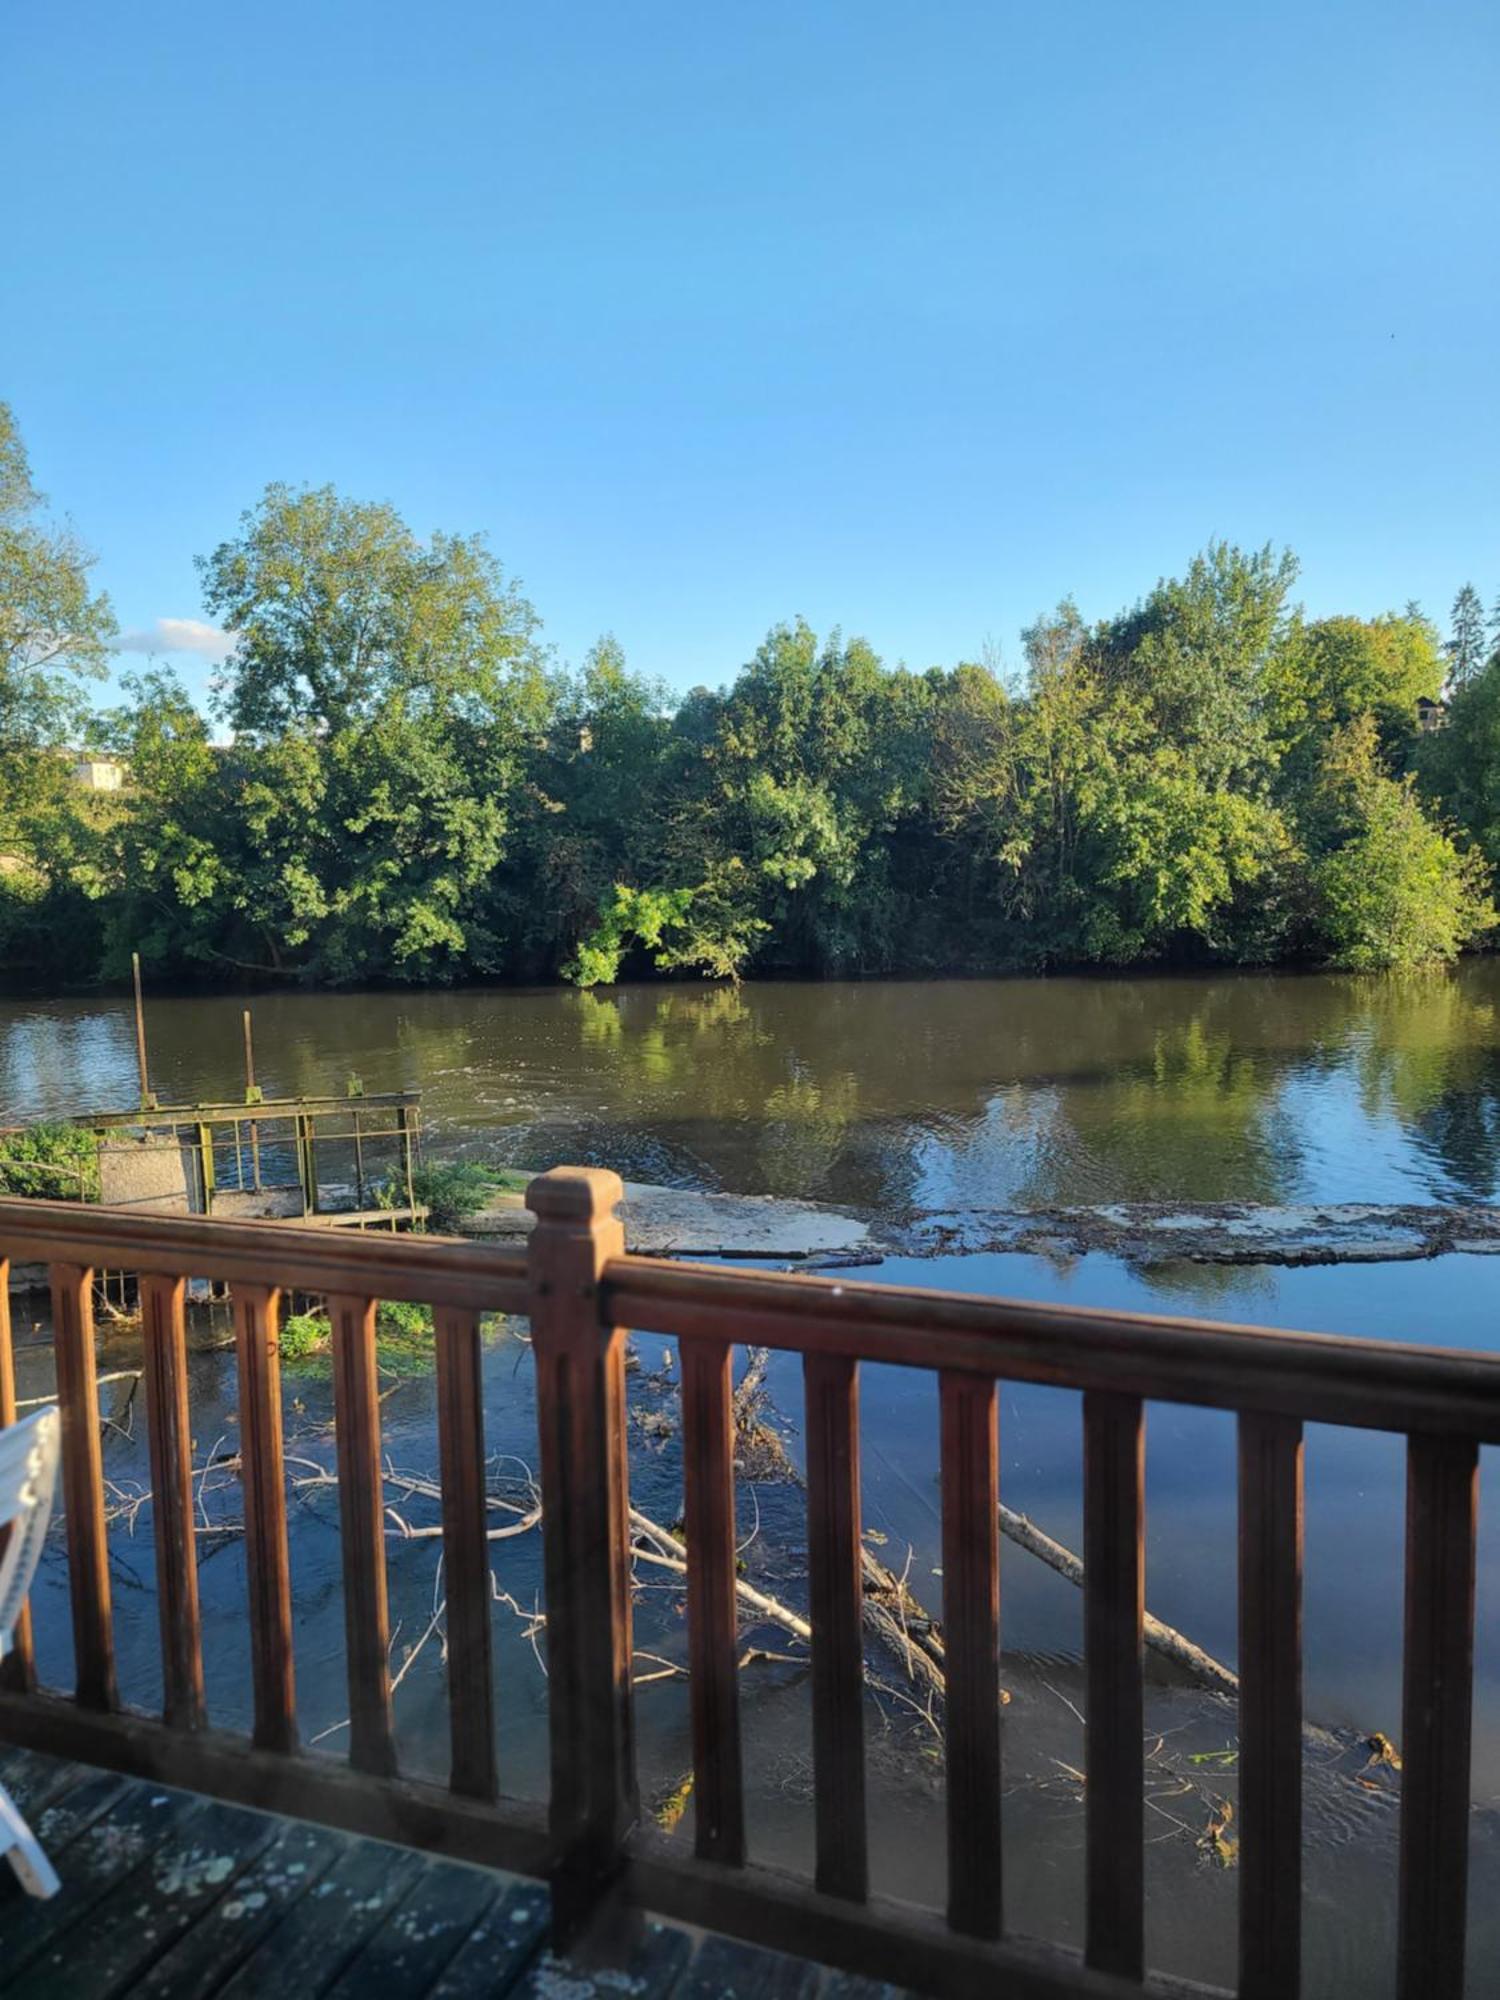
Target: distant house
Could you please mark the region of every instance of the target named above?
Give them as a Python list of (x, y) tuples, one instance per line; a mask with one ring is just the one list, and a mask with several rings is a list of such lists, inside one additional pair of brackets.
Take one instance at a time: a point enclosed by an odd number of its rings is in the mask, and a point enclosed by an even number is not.
[(1418, 730), (1422, 733), (1433, 733), (1445, 727), (1448, 717), (1448, 706), (1443, 700), (1419, 696), (1416, 705)]
[(120, 790), (126, 781), (127, 769), (123, 763), (113, 758), (80, 754), (73, 763), (72, 774), (75, 783), (84, 789), (96, 792), (112, 792)]

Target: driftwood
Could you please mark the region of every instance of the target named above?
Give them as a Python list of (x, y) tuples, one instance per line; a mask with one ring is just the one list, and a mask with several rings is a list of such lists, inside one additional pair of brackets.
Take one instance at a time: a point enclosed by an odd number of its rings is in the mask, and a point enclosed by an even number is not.
[[(1145, 1644), (1220, 1692), (1238, 1698), (1240, 1680), (1234, 1672), (1181, 1633), (1147, 1612), (1144, 1619)], [(1084, 1564), (1078, 1556), (1039, 1529), (1028, 1517), (1002, 1505), (998, 1508), (1001, 1532), (1076, 1586), (1081, 1588), (1085, 1580)]]

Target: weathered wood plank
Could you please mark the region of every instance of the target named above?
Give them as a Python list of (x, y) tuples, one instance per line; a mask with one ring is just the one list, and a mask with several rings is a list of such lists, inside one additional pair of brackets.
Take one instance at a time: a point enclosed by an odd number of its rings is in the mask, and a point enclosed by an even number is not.
[(411, 1890), (425, 1869), (420, 1857), (361, 1841), (352, 1846), (323, 1876), (316, 1895), (299, 1899), (220, 1991), (219, 2000), (261, 2000), (278, 1992), (321, 1994), (368, 1937)]
[[(10, 1261), (0, 1246), (0, 1429), (14, 1422), (17, 1416), (10, 1292)], [(30, 1608), (23, 1604), (12, 1631), (10, 1648), (0, 1666), (0, 1686), (24, 1693), (35, 1685), (35, 1660)], [(10, 1530), (8, 1526), (0, 1526), (0, 1557), (4, 1552)]]
[(117, 1706), (107, 1535), (104, 1508), (102, 1453), (95, 1364), (91, 1269), (76, 1265), (54, 1264), (50, 1270), (57, 1388), (62, 1430), (62, 1488), (65, 1510), (75, 1657), (75, 1694), (81, 1705), (108, 1710)]
[(617, 1176), (596, 1170), (556, 1170), (530, 1182), (526, 1201), (538, 1218), (529, 1243), (531, 1286), (529, 1304), (537, 1377), (547, 1623), (551, 1760), (550, 1820), (558, 1858), (552, 1877), (554, 1939), (560, 1948), (582, 1932), (619, 1877), (625, 1835), (638, 1817), (631, 1682), (632, 1642), (624, 1367), (625, 1329), (600, 1321), (599, 1276), (606, 1262), (623, 1250), (623, 1229), (616, 1211), (624, 1191)]
[(429, 1993), (426, 2000), (472, 2000), (478, 1995), (498, 1996), (510, 1992), (526, 1967), (539, 1955), (547, 1934), (547, 1895), (539, 1884), (519, 1883), (507, 1888), (485, 1913)]
[(940, 1454), (942, 1485), (943, 1633), (946, 1680), (945, 1729), (948, 1847), (948, 1915), (953, 1928), (977, 1937), (996, 1938), (1002, 1931), (998, 1477), (997, 1395), (995, 1382), (944, 1373), (940, 1385)]
[(379, 1775), (393, 1775), (396, 1767), (389, 1665), (390, 1631), (384, 1544), (384, 1500), (375, 1340), (376, 1301), (363, 1297), (332, 1293), (326, 1301), (331, 1330), (350, 1723), (350, 1762), (358, 1769)]
[(1091, 1391), (1084, 1396), (1084, 1506), (1086, 1729), (1086, 1961), (1091, 1967), (1138, 1980), (1144, 1966), (1143, 1641), (1144, 1597), (1144, 1424), (1140, 1398)]
[(191, 1429), (188, 1394), (184, 1280), (150, 1275), (140, 1279), (145, 1400), (152, 1479), (152, 1508), (156, 1553), (156, 1579), (163, 1667), (164, 1719), (175, 1727), (200, 1728), (205, 1720), (204, 1685), (193, 1507)]
[(742, 1863), (745, 1852), (744, 1799), (738, 1688), (736, 1575), (737, 1571), (731, 1376), (732, 1348), (726, 1343), (684, 1342), (681, 1349), (685, 1520), (688, 1557), (688, 1604), (696, 1849), (701, 1856), (730, 1864)]
[[(178, 1794), (127, 1786), (122, 1796), (114, 1799), (59, 1851), (54, 1843), (53, 1858), (64, 1884), (61, 1894), (45, 1902), (22, 1896), (7, 1909), (4, 1922), (5, 1984), (7, 2000), (25, 1971), (67, 1933), (70, 1937), (106, 1895), (202, 1809), (201, 1805)], [(50, 1981), (50, 1994), (60, 1992), (56, 1977)]]
[(286, 1513), (279, 1347), (280, 1293), (267, 1285), (235, 1284), (233, 1302), (240, 1405), (241, 1460), (245, 1510), (246, 1556), (255, 1719), (253, 1740), (257, 1748), (288, 1753), (297, 1747), (289, 1545)]
[(812, 1698), (817, 1887), (825, 1893), (861, 1902), (868, 1894), (868, 1874), (863, 1719), (862, 1587), (857, 1364), (839, 1357), (807, 1355), (804, 1361), (810, 1623), (812, 1627)]
[(423, 2000), (497, 1898), (496, 1880), (482, 1872), (440, 1863), (429, 1864), (401, 1904), (360, 1948), (338, 1980), (327, 1991), (326, 2000)]
[(24, 1973), (6, 1978), (7, 2000), (53, 2000), (64, 1992), (84, 2000), (99, 1996), (134, 1993), (140, 1976), (219, 1899), (229, 1884), (269, 1846), (277, 1831), (274, 1819), (215, 1802), (195, 1806), (183, 1799), (184, 1816), (153, 1844), (137, 1866), (91, 1905), (85, 1924), (75, 1924), (34, 1958)]
[(1400, 2000), (1458, 2000), (1464, 1987), (1478, 1482), (1477, 1451), (1470, 1441), (1411, 1438), (1408, 1445), (1405, 1628), (1397, 1984)]
[(486, 1799), (496, 1796), (497, 1774), (492, 1690), (491, 1575), (488, 1556), (480, 1322), (476, 1311), (441, 1306), (435, 1313), (437, 1397), (447, 1628), (452, 1789), (467, 1796)]
[(236, 1878), (232, 1894), (223, 1896), (187, 1933), (133, 1983), (129, 2000), (215, 2000), (226, 1980), (306, 1893), (315, 1890), (332, 1865), (348, 1850), (348, 1839), (318, 1827), (280, 1822), (272, 1843)]
[(1241, 2000), (1297, 2000), (1301, 1966), (1303, 1438), (1301, 1425), (1292, 1419), (1250, 1415), (1239, 1418), (1239, 1788), (1240, 1856), (1239, 1987)]

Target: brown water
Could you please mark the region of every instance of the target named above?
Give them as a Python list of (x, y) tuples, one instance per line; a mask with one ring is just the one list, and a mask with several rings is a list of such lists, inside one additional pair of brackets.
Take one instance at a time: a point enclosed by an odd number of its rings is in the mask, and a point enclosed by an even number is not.
[[(601, 997), (568, 992), (256, 997), (257, 1064), (267, 1092), (327, 1092), (353, 1068), (369, 1088), (420, 1085), (435, 1145), (539, 1166), (564, 1159), (610, 1165), (637, 1179), (841, 1200), (881, 1217), (918, 1207), (1165, 1199), (1438, 1201), (1494, 1198), (1500, 1167), (1500, 965), (1479, 962), (1450, 977), (1394, 981), (1304, 977), (635, 989)], [(1365, 1995), (1390, 1991), (1396, 1819), (1388, 1773), (1362, 1774), (1357, 1738), (1379, 1730), (1399, 1740), (1403, 1464), (1400, 1440), (1313, 1426), (1307, 1451), (1307, 1714), (1340, 1736), (1342, 1753), (1310, 1755), (1307, 1772), (1308, 1991)], [(1490, 1348), (1500, 1264), (1482, 1257), (1304, 1270), (1180, 1268), (1138, 1272), (1108, 1258), (980, 1257), (886, 1262), (879, 1278)], [(1077, 1593), (1007, 1544), (1004, 1559), (1008, 1898), (1015, 1923), (1046, 1935), (1077, 1938), (1081, 1895), (1081, 1618)], [(1149, 1937), (1153, 1964), (1227, 1982), (1233, 1977), (1236, 1878), (1196, 1846), (1217, 1799), (1234, 1797), (1234, 1709), (1152, 1671)], [(1233, 1432), (1228, 1417), (1153, 1404), (1148, 1417), (1148, 1603), (1222, 1658), (1235, 1658)], [(131, 1101), (135, 1067), (128, 1008), (120, 1002), (0, 1003), (0, 1121)], [(931, 1603), (940, 1599), (935, 1392), (927, 1376), (869, 1368), (863, 1394), (865, 1516)], [(868, 1715), (876, 1880), (922, 1900), (942, 1899), (941, 1775), (929, 1726), (896, 1692), (872, 1701)], [(1500, 1993), (1500, 1490), (1490, 1451), (1482, 1470), (1471, 1991)], [(806, 1686), (799, 1669), (770, 1665), (746, 1673), (746, 1724), (756, 1853), (805, 1864), (811, 1833)], [(1081, 1537), (1077, 1397), (1007, 1385), (1002, 1404), (1002, 1478), (1007, 1498), (1073, 1547)], [(293, 1515), (302, 1713), (310, 1737), (344, 1716), (336, 1505), (310, 1492)], [(240, 999), (152, 1001), (153, 1077), (164, 1098), (225, 1097), (238, 1086)], [(218, 1719), (237, 1726), (247, 1708), (242, 1556), (233, 1536), (202, 1545), (211, 1691)], [(507, 1788), (538, 1791), (544, 1778), (545, 1686), (515, 1616), (501, 1615), (497, 1672)], [(116, 1616), (128, 1688), (149, 1701), (157, 1677), (149, 1512), (114, 1529)], [(797, 1599), (805, 1528), (799, 1489), (762, 1485), (740, 1518), (749, 1572), (771, 1591)], [(529, 1350), (501, 1336), (486, 1356), (489, 1449), (535, 1462)], [(647, 1791), (668, 1789), (690, 1761), (680, 1681), (640, 1690)], [(417, 1767), (442, 1768), (442, 1676), (429, 1646), (396, 1697), (405, 1755)], [(432, 1617), (432, 1543), (391, 1541), (389, 1559), (398, 1662)], [(396, 1463), (429, 1470), (435, 1459), (430, 1379), (399, 1386), (385, 1404), (386, 1441)], [(233, 1370), (208, 1354), (194, 1364), (194, 1422), (200, 1454), (235, 1431)], [(292, 1448), (328, 1463), (328, 1384), (316, 1375), (288, 1384)], [(680, 1503), (677, 1457), (636, 1432), (632, 1490), (661, 1519)], [(668, 1661), (684, 1656), (680, 1593), (665, 1579), (643, 1597), (639, 1644)], [(44, 1670), (69, 1678), (65, 1581), (55, 1560), (39, 1586)], [(540, 1582), (536, 1536), (499, 1546), (497, 1574), (520, 1607), (535, 1603)], [(642, 1412), (663, 1400), (649, 1379), (672, 1344), (645, 1334), (631, 1397)], [(801, 1388), (790, 1364), (772, 1377), (796, 1457)], [(111, 1476), (149, 1480), (140, 1437), (109, 1444)], [(41, 1339), (24, 1356), (33, 1394), (50, 1386), (50, 1353)]]

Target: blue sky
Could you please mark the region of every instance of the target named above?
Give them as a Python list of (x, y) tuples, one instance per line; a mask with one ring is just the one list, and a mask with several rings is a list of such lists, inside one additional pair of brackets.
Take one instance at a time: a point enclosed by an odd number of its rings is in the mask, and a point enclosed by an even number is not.
[(841, 624), (915, 666), (975, 657), (1071, 590), (1090, 617), (1121, 606), (1215, 535), (1294, 546), (1311, 610), (1373, 612), (1417, 596), (1442, 615), (1461, 581), (1500, 591), (1500, 13), (1487, 4), (934, 4), (509, 4), (111, 3), (8, 9), (0, 167), (10, 192), (0, 277), (0, 393), (17, 411), (40, 480), (94, 546), (123, 627), (202, 617), (192, 556), (221, 540), (268, 480), (308, 481), (395, 503), (418, 530), (484, 528), (567, 659), (612, 627), (635, 665), (682, 686), (725, 679), (779, 617)]

